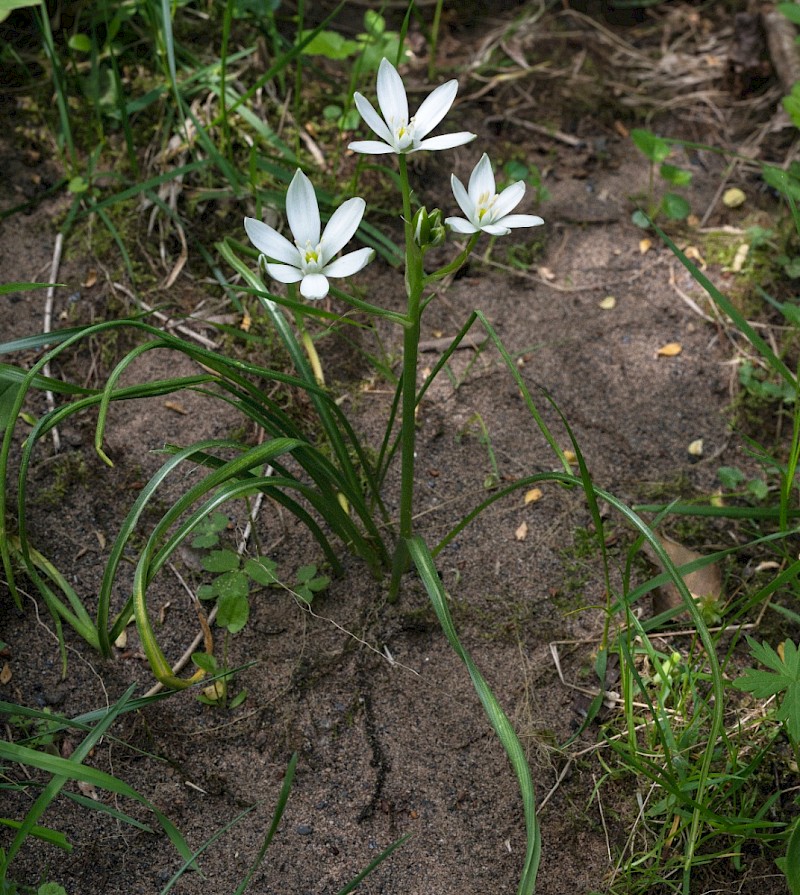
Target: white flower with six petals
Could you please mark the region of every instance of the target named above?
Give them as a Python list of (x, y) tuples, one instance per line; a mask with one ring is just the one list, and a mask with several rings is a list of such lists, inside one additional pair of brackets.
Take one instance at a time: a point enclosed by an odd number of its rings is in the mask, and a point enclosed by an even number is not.
[(354, 101), (361, 116), (369, 127), (380, 137), (382, 142), (372, 140), (351, 142), (348, 148), (357, 152), (368, 154), (379, 154), (391, 152), (402, 154), (423, 150), (442, 150), (465, 144), (476, 138), (475, 134), (464, 132), (442, 135), (425, 139), (430, 132), (439, 124), (452, 105), (457, 91), (457, 80), (452, 80), (436, 88), (423, 102), (414, 116), (409, 119), (407, 94), (401, 78), (393, 65), (385, 57), (380, 64), (377, 79), (377, 99), (383, 118), (377, 113), (370, 102), (357, 91), (354, 95)]
[(244, 227), (250, 240), (265, 257), (267, 271), (273, 279), (283, 283), (300, 283), (300, 293), (306, 299), (323, 299), (329, 291), (328, 277), (339, 278), (351, 276), (365, 267), (376, 256), (372, 248), (363, 248), (333, 260), (334, 256), (349, 242), (360, 224), (366, 205), (363, 199), (357, 197), (347, 200), (334, 212), (320, 237), (321, 224), (318, 204), (311, 181), (298, 169), (287, 191), (286, 213), (294, 244), (270, 226), (253, 218), (245, 218)]
[(474, 234), (482, 231), (494, 236), (507, 235), (511, 228), (537, 226), (545, 223), (541, 217), (523, 214), (508, 214), (523, 198), (526, 187), (523, 181), (514, 182), (497, 194), (494, 175), (488, 156), (484, 153), (472, 172), (467, 190), (455, 175), (451, 175), (451, 184), (456, 201), (466, 216), (466, 220), (458, 217), (448, 217), (445, 221), (446, 225), (456, 232), (464, 234)]

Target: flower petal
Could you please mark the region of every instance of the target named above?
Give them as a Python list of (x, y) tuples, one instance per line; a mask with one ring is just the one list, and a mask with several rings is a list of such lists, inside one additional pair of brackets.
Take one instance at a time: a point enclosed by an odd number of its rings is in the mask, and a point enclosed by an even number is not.
[(493, 208), (495, 221), (496, 221), (508, 214), (511, 209), (517, 207), (525, 194), (525, 184), (523, 180), (518, 180), (505, 188), (497, 198)]
[(458, 82), (454, 79), (437, 87), (423, 102), (414, 116), (415, 130), (419, 138), (423, 138), (440, 123), (449, 110), (453, 103), (458, 89)]
[(458, 217), (449, 217), (445, 219), (445, 224), (457, 233), (468, 234), (473, 234), (480, 231), (470, 222)]
[(476, 215), (476, 207), (475, 203), (468, 193), (459, 179), (453, 173), (451, 176), (451, 184), (454, 196), (458, 204), (468, 219), (473, 219)]
[(496, 223), (489, 223), (484, 225), (479, 229), (488, 234), (494, 236), (502, 236), (507, 235), (511, 230), (499, 223), (495, 222)]
[(323, 274), (317, 273), (315, 274), (308, 274), (303, 277), (300, 288), (301, 295), (305, 298), (315, 300), (322, 299), (328, 294), (329, 288), (329, 284), (327, 278)]
[(348, 243), (356, 231), (362, 219), (366, 205), (365, 201), (357, 196), (343, 203), (333, 214), (326, 225), (321, 241), (323, 266)]
[(506, 215), (493, 223), (510, 228), (538, 226), (544, 224), (544, 220), (538, 216), (522, 214)]
[(392, 132), (399, 126), (408, 124), (408, 105), (406, 91), (400, 76), (392, 64), (384, 57), (380, 64), (377, 79), (377, 94), (379, 106), (385, 120)]
[(499, 194), (493, 207), (494, 217), (495, 221), (509, 213), (514, 208), (519, 204), (525, 193), (526, 187), (524, 181), (518, 181), (508, 186)]
[(304, 276), (303, 272), (296, 267), (289, 265), (268, 263), (266, 266), (267, 271), (272, 278), (282, 283), (295, 283), (301, 281)]
[(496, 185), (491, 163), (486, 153), (484, 153), (476, 165), (471, 174), (468, 187), (468, 191), (471, 199), (477, 204), (479, 197), (484, 196), (493, 197), (496, 193)]
[(393, 139), (392, 134), (386, 124), (376, 111), (370, 102), (363, 96), (357, 92), (354, 95), (354, 101), (358, 111), (365, 123), (383, 140), (391, 145)]
[(303, 246), (309, 243), (314, 247), (319, 243), (320, 235), (320, 218), (318, 205), (314, 189), (310, 181), (302, 171), (298, 169), (287, 191), (286, 204), (286, 211), (289, 225), (296, 242)]
[(370, 248), (363, 248), (347, 254), (335, 260), (323, 268), (324, 275), (329, 277), (340, 278), (351, 276), (359, 271), (372, 261), (375, 256), (375, 251)]
[(396, 151), (393, 146), (377, 141), (355, 141), (348, 144), (348, 149), (357, 152), (365, 154), (382, 154)]
[(299, 252), (296, 247), (270, 226), (255, 219), (245, 217), (244, 226), (250, 240), (256, 248), (268, 258), (294, 265), (300, 264)]
[(441, 150), (453, 148), (470, 142), (475, 139), (477, 135), (469, 132), (458, 132), (458, 133), (442, 135), (426, 139), (414, 147), (413, 151), (424, 150)]

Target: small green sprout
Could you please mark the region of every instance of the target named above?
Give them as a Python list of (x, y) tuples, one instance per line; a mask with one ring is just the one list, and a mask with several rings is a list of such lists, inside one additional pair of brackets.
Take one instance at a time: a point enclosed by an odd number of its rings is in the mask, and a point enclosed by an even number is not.
[(685, 220), (691, 212), (691, 208), (687, 200), (679, 194), (669, 191), (665, 192), (658, 201), (655, 197), (654, 175), (657, 167), (660, 178), (673, 188), (685, 188), (691, 184), (692, 172), (666, 162), (672, 150), (672, 144), (667, 140), (645, 129), (633, 129), (630, 135), (634, 143), (650, 162), (650, 170), (647, 201), (648, 205), (646, 213), (641, 210), (635, 211), (632, 217), (633, 223), (645, 229), (650, 226), (650, 222), (662, 214), (670, 220), (676, 221)]
[(295, 594), (308, 604), (312, 603), (315, 594), (326, 589), (330, 583), (329, 577), (324, 575), (317, 575), (317, 564), (309, 564), (303, 566), (298, 569), (296, 576), (297, 585), (294, 589)]

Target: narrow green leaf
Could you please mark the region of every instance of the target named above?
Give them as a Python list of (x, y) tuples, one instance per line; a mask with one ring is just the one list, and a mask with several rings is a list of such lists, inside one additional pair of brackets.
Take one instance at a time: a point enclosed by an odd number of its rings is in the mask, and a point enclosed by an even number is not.
[(15, 9), (40, 5), (43, 0), (0, 0), (0, 22), (3, 22)]
[[(68, 841), (63, 833), (49, 828), (34, 825), (30, 830), (29, 835), (60, 848), (65, 851), (70, 852), (73, 848), (72, 844)], [(13, 829), (19, 829), (23, 822), (8, 818), (0, 817), (0, 824), (4, 825)]]
[[(65, 284), (34, 283), (32, 282), (14, 282), (12, 283), (0, 284), (0, 295), (10, 294), (16, 292), (29, 291), (46, 288), (62, 286)], [(1, 10), (3, 0), (0, 0), (0, 8)], [(38, 4), (39, 0), (35, 0)], [(34, 5), (32, 3), (28, 5)]]
[(504, 748), (516, 775), (522, 799), (527, 838), (527, 844), (522, 876), (519, 884), (518, 895), (533, 895), (541, 854), (540, 828), (537, 818), (533, 782), (527, 759), (514, 729), (493, 693), (467, 651), (460, 642), (449, 610), (447, 597), (428, 548), (424, 541), (418, 536), (407, 541), (408, 550), (426, 589), (443, 631), (455, 653), (465, 665), (491, 725)]
[(796, 818), (792, 825), (792, 830), (788, 840), (787, 845), (785, 860), (783, 868), (792, 895), (800, 895), (800, 818)]

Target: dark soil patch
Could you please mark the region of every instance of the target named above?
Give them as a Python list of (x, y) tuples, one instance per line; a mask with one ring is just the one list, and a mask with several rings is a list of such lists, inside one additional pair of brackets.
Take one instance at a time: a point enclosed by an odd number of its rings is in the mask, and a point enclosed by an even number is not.
[[(723, 66), (716, 77), (696, 59), (723, 51), (734, 38), (723, 21), (706, 28), (703, 8), (678, 3), (633, 29), (593, 23), (575, 10), (524, 19), (524, 26), (489, 44), (487, 21), (467, 36), (452, 23), (442, 45), (443, 60), (461, 65), (470, 50), (504, 61), (528, 58), (532, 71), (506, 81), (489, 64), (463, 81), (460, 107), (483, 144), (540, 165), (552, 198), (539, 209), (547, 222), (540, 245), (498, 239), (487, 264), (476, 261), (433, 302), (424, 320), (424, 340), (454, 335), (474, 307), (486, 312), (564, 448), (571, 446), (544, 389), (568, 419), (597, 484), (628, 502), (711, 493), (718, 465), (749, 466), (730, 424), (731, 350), (722, 328), (703, 321), (681, 296), (703, 297), (671, 254), (657, 243), (642, 254), (642, 233), (630, 223), (631, 196), (647, 190), (647, 167), (624, 133), (643, 95), (664, 134), (731, 147), (742, 137), (742, 101)], [(286, 813), (253, 892), (335, 892), (396, 838), (414, 836), (362, 886), (369, 893), (515, 892), (526, 845), (516, 782), (459, 661), (448, 647), (419, 582), (410, 575), (396, 605), (360, 564), (348, 559), (346, 573), (308, 608), (279, 590), (254, 598), (249, 625), (230, 643), (230, 664), (256, 663), (236, 677), (248, 700), (231, 712), (203, 706), (188, 691), (121, 719), (90, 761), (128, 782), (165, 812), (195, 847), (256, 801), (259, 807), (205, 853), (202, 876), (185, 874), (175, 892), (233, 892), (264, 837), (288, 760), (296, 750), (301, 759)], [(526, 743), (541, 802), (543, 854), (538, 890), (545, 895), (610, 891), (617, 859), (638, 814), (637, 792), (627, 780), (594, 791), (602, 771), (587, 748), (597, 740), (596, 726), (562, 750), (582, 719), (573, 688), (561, 682), (549, 645), (557, 641), (565, 682), (591, 687), (591, 664), (603, 623), (604, 585), (598, 551), (588, 548), (591, 520), (582, 495), (551, 486), (529, 505), (519, 495), (494, 505), (440, 554), (439, 565), (461, 636)], [(105, 444), (116, 465), (107, 469), (93, 450), (94, 415), (65, 425), (59, 454), (42, 445), (30, 471), (29, 537), (68, 577), (92, 612), (109, 545), (137, 492), (162, 461), (161, 446), (238, 433), (242, 422), (199, 394), (187, 392), (171, 405), (160, 399), (114, 405)], [(502, 482), (554, 468), (554, 459), (495, 351), (460, 350), (419, 409), (418, 488), (421, 532), (433, 542), (482, 497), (492, 465), (481, 427), (486, 428)], [(69, 671), (64, 679), (50, 618), (28, 598), (21, 614), (0, 585), (11, 680), (0, 689), (3, 699), (73, 715), (114, 702), (133, 680), (143, 692), (153, 683), (134, 632), (112, 661), (102, 661), (68, 629)], [(27, 884), (55, 878), (71, 891), (158, 893), (180, 864), (165, 840), (90, 813), (62, 799), (47, 813), (46, 824), (67, 834), (76, 847), (68, 857), (30, 840), (13, 866), (14, 877)], [(3, 281), (47, 280), (59, 204), (49, 202), (5, 221), (0, 260)], [(202, 579), (188, 551), (184, 567), (163, 571), (149, 593), (161, 645), (173, 661), (195, 637), (197, 621), (181, 579), (194, 589)], [(357, 428), (375, 440), (391, 402), (391, 388), (379, 381), (360, 389), (366, 370), (334, 335), (319, 344), (329, 378), (343, 388)], [(776, 209), (747, 170), (735, 174), (754, 201), (738, 215), (717, 202), (724, 164), (712, 153), (689, 149), (681, 160), (695, 172), (691, 203), (707, 224), (744, 227), (751, 208)], [(62, 321), (101, 319), (119, 295), (107, 281), (81, 287), (94, 260), (72, 257), (61, 265), (55, 312)], [(259, 540), (289, 577), (303, 563), (320, 561), (319, 550), (305, 531), (265, 502), (257, 522)], [(724, 861), (696, 879), (692, 891), (782, 893), (786, 886), (770, 861), (754, 855), (740, 871)], [(414, 170), (419, 192), (450, 208), (447, 172), (466, 176), (478, 156), (470, 145)], [(0, 330), (6, 340), (41, 330), (42, 293), (24, 293), (0, 302)], [(28, 193), (32, 170), (18, 166), (20, 146), (3, 138), (0, 200), (6, 208)], [(118, 350), (98, 346), (60, 362), (53, 375), (102, 381)], [(402, 306), (402, 275), (376, 262), (359, 280), (386, 306)], [(131, 381), (197, 372), (189, 361), (150, 351), (130, 372)], [(667, 85), (674, 34), (701, 79), (684, 93)], [(631, 536), (616, 518), (615, 581)], [(31, 802), (19, 795), (6, 799), (3, 814), (21, 818)], [(751, 97), (747, 112), (766, 122), (764, 95)], [(693, 463), (687, 446), (702, 437), (705, 457)], [(659, 348), (674, 341), (683, 347), (676, 357), (658, 356)], [(703, 242), (701, 229), (677, 234), (684, 244)], [(116, 596), (121, 607), (131, 582), (124, 572)], [(437, 349), (422, 354), (422, 367), (435, 363)], [(190, 300), (192, 282), (181, 285), (181, 304)], [(234, 539), (245, 521), (232, 510)]]

